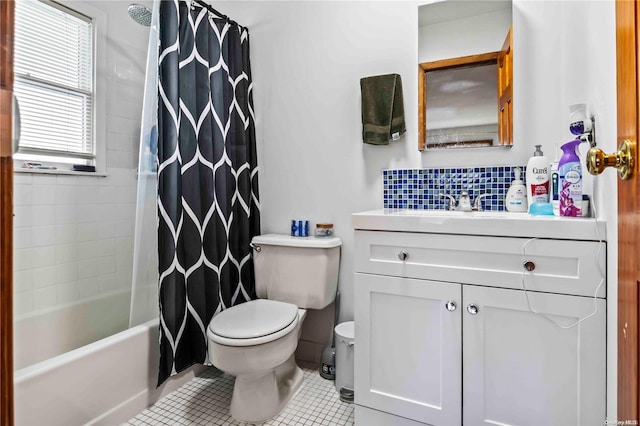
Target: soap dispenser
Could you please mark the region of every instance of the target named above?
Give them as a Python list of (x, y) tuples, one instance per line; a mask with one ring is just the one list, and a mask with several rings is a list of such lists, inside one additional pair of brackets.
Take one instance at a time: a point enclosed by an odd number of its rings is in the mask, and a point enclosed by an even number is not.
[(514, 179), (506, 195), (505, 202), (505, 207), (508, 212), (528, 212), (528, 205), (526, 189), (524, 183), (521, 179), (521, 172), (520, 168), (514, 168)]

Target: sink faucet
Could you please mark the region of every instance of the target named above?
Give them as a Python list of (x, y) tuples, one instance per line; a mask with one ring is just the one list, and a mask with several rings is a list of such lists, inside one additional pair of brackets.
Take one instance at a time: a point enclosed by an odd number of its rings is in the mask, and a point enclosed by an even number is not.
[(468, 212), (472, 211), (471, 203), (468, 191), (462, 191), (459, 200), (457, 204), (454, 197), (449, 194), (441, 193), (437, 194), (440, 196), (449, 198), (448, 210), (451, 210)]
[(483, 207), (481, 200), (481, 199), (491, 195), (490, 193), (485, 193), (477, 196), (473, 204), (472, 210), (475, 211), (482, 211), (484, 210)]

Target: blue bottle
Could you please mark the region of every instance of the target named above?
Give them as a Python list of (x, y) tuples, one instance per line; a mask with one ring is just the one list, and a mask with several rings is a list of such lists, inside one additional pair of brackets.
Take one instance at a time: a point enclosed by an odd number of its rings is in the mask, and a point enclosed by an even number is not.
[(577, 151), (579, 146), (582, 141), (577, 139), (564, 143), (561, 147), (563, 154), (560, 159), (558, 168), (559, 176), (559, 210), (560, 216), (579, 217), (582, 215), (581, 209), (582, 195), (582, 174), (580, 160)]

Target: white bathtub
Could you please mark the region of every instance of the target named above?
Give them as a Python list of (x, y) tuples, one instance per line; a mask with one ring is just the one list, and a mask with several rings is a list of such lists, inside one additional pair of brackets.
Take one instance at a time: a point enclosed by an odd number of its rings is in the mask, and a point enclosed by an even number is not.
[(196, 366), (172, 378), (156, 389), (159, 354), (158, 343), (158, 320), (153, 320), (80, 348), (15, 372), (15, 417), (17, 426), (45, 425), (49, 426), (98, 425), (116, 425), (127, 420), (195, 376), (204, 367)]

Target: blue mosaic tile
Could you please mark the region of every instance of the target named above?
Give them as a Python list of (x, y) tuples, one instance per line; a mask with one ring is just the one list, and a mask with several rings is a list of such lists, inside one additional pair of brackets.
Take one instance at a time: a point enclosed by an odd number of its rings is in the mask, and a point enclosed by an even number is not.
[(513, 179), (513, 170), (518, 167), (522, 170), (521, 175), (524, 179), (526, 167), (522, 166), (493, 166), (493, 167), (444, 168), (430, 169), (403, 169), (383, 170), (383, 199), (385, 208), (426, 209), (447, 209), (448, 198), (439, 194), (450, 194), (457, 200), (463, 190), (468, 191), (472, 202), (479, 195), (487, 193), (492, 194), (483, 199), (484, 210), (493, 211), (504, 211), (504, 199)]

